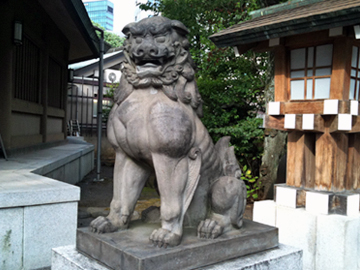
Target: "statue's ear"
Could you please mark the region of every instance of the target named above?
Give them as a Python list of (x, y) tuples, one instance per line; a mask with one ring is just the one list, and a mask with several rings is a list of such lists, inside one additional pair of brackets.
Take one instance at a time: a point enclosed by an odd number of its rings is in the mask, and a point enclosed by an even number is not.
[(131, 27), (132, 27), (137, 23), (133, 22), (128, 24), (123, 28), (122, 33), (123, 31), (124, 35), (129, 36)]
[(180, 34), (184, 36), (186, 36), (189, 32), (185, 25), (181, 22), (177, 20), (172, 20), (171, 23), (172, 28)]

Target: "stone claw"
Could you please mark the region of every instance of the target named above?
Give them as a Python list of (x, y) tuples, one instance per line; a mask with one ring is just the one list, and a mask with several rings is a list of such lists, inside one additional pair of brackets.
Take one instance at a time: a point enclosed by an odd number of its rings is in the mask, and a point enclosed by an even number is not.
[(90, 228), (91, 232), (100, 234), (101, 233), (115, 232), (118, 228), (113, 225), (110, 220), (105, 217), (101, 216), (100, 216), (94, 220), (90, 223)]
[(168, 230), (160, 228), (153, 231), (149, 238), (153, 245), (158, 247), (161, 248), (167, 248), (168, 246), (173, 247), (179, 245), (182, 237)]
[(202, 221), (201, 221), (198, 227), (198, 231), (197, 229), (199, 239), (200, 238), (209, 239), (214, 239), (221, 235), (223, 231), (223, 229), (215, 220), (207, 219)]

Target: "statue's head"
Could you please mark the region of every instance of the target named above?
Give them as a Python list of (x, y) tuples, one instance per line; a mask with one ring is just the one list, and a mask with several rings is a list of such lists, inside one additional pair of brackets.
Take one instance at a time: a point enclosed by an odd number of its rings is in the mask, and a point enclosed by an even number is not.
[(124, 27), (123, 32), (127, 37), (124, 46), (124, 52), (126, 59), (122, 70), (128, 81), (136, 88), (142, 88), (151, 85), (155, 87), (160, 87), (163, 85), (169, 85), (176, 81), (182, 75), (192, 81), (194, 73), (192, 65), (192, 61), (188, 51), (189, 47), (189, 43), (186, 37), (188, 31), (184, 24), (176, 20), (171, 20), (164, 17), (156, 16), (144, 19), (136, 23), (130, 23)]
[(195, 66), (189, 52), (189, 42), (186, 36), (188, 31), (184, 24), (176, 20), (171, 20), (164, 17), (157, 16), (144, 19), (136, 23), (130, 23), (124, 27), (123, 32), (127, 37), (124, 43), (124, 51), (125, 59), (121, 66), (121, 70), (123, 74), (120, 84), (120, 89), (115, 96), (117, 102), (119, 103), (135, 89), (142, 89), (152, 87), (160, 90), (169, 98), (175, 101), (179, 101), (190, 105), (201, 118), (202, 114), (202, 102), (194, 78), (195, 72), (194, 70)]

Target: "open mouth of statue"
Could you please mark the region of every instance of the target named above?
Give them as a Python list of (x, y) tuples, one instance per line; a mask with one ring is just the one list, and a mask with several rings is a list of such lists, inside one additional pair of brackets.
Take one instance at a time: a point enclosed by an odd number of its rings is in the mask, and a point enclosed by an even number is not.
[(163, 67), (164, 59), (162, 58), (158, 58), (160, 59), (143, 59), (135, 60), (136, 67), (136, 71), (138, 75), (146, 74), (148, 73), (152, 73), (152, 74), (161, 72)]

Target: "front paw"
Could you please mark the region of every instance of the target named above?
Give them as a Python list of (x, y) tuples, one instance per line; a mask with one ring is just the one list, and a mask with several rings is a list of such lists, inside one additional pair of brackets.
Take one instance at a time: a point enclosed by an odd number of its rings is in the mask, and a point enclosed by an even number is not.
[(116, 231), (119, 228), (112, 224), (108, 218), (101, 216), (98, 217), (90, 223), (90, 228), (91, 232), (98, 233), (107, 233)]
[(181, 241), (181, 236), (171, 232), (171, 231), (161, 228), (160, 229), (154, 230), (151, 235), (150, 238), (150, 240), (154, 245), (155, 246), (167, 248), (167, 246), (173, 247), (179, 245)]
[(199, 238), (213, 239), (218, 237), (219, 236), (223, 233), (224, 228), (218, 224), (215, 220), (207, 219), (202, 221), (201, 221), (198, 227), (198, 229), (197, 234)]

